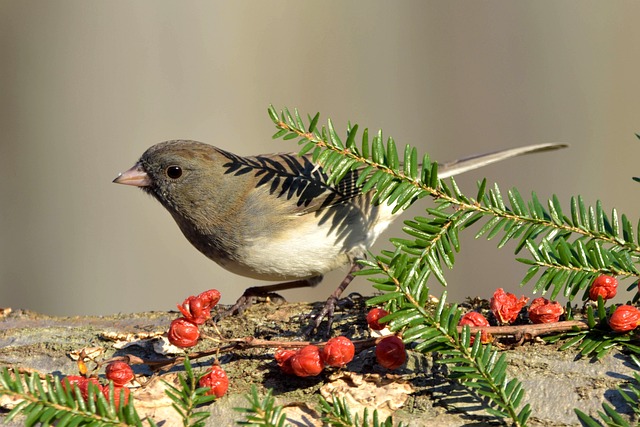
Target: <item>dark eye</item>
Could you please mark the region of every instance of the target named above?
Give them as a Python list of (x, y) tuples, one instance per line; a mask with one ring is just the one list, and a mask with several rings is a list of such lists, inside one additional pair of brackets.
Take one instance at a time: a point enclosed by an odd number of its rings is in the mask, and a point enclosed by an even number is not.
[(178, 166), (174, 165), (167, 167), (166, 171), (165, 172), (168, 177), (172, 179), (177, 179), (181, 177), (182, 173), (182, 168)]

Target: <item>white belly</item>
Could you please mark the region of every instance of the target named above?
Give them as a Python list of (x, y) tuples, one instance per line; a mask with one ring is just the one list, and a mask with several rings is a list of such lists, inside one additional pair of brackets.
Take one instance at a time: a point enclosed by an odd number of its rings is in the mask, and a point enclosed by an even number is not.
[[(377, 238), (387, 227), (391, 221), (391, 208), (385, 205), (371, 208), (369, 215), (350, 216), (348, 221), (332, 221), (330, 218), (319, 226), (315, 212), (293, 218), (288, 229), (276, 236), (256, 238), (249, 241), (238, 252), (239, 257), (234, 260), (228, 260), (220, 265), (234, 273), (262, 280), (281, 280), (285, 281), (322, 275), (351, 262), (355, 258), (364, 256)], [(369, 221), (362, 220), (365, 216)]]

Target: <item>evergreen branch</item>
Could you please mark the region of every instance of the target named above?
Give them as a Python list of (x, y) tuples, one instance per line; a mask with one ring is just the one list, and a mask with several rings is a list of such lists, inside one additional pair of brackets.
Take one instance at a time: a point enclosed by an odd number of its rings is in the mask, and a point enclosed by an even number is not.
[(627, 277), (640, 275), (636, 265), (640, 259), (639, 226), (635, 229), (624, 214), (619, 221), (617, 210), (613, 210), (609, 217), (598, 200), (595, 207), (587, 207), (581, 197), (571, 198), (570, 216), (565, 215), (557, 197), (553, 196), (545, 208), (534, 192), (531, 200), (526, 203), (516, 189), (510, 190), (505, 199), (497, 185), (487, 191), (486, 180), (479, 183), (477, 198), (469, 198), (462, 193), (452, 178), (449, 185), (437, 178), (437, 163), (431, 163), (428, 155), (418, 165), (416, 149), (407, 145), (401, 162), (393, 139), (389, 138), (385, 144), (380, 130), (370, 142), (367, 129), (363, 133), (360, 149), (355, 143), (358, 125), (348, 126), (346, 144), (339, 138), (331, 121), (318, 129), (319, 114), (309, 118), (309, 125), (306, 129), (297, 109), (293, 116), (286, 107), (279, 115), (272, 105), (268, 111), (278, 130), (273, 138), (299, 139), (302, 154), (313, 150), (313, 160), (321, 165), (330, 182), (337, 182), (350, 171), (358, 170), (358, 183), (364, 193), (375, 188), (374, 202), (394, 204), (394, 210), (404, 209), (417, 199), (428, 194), (436, 201), (437, 208), (427, 210), (430, 218), (417, 218), (412, 222), (406, 222), (405, 232), (413, 236), (415, 240), (393, 239), (398, 250), (394, 254), (384, 253), (386, 262), (403, 252), (409, 256), (408, 262), (414, 263), (413, 271), (427, 275), (429, 270), (441, 283), (445, 284), (441, 263), (451, 268), (454, 261), (452, 248), (457, 252), (459, 248), (457, 233), (483, 218), (489, 218), (477, 233), (476, 238), (486, 234), (488, 240), (502, 234), (498, 247), (502, 247), (512, 240), (518, 239), (516, 253), (526, 247), (533, 259), (517, 259), (532, 266), (523, 280), (523, 284), (544, 269), (535, 286), (535, 291), (547, 291), (553, 286), (552, 299), (564, 288), (564, 294), (571, 299), (584, 290), (597, 274), (606, 273)]
[[(133, 400), (117, 409), (112, 401), (108, 401), (94, 384), (89, 384), (87, 402), (83, 399), (78, 388), (74, 387), (70, 390), (65, 390), (59, 380), (52, 376), (47, 376), (42, 380), (34, 373), (27, 375), (4, 367), (0, 372), (0, 395), (5, 395), (21, 401), (8, 413), (4, 421), (9, 422), (18, 415), (25, 415), (25, 426), (38, 424), (46, 426), (53, 424), (60, 426), (72, 425), (77, 426), (142, 426), (142, 423), (133, 405)], [(151, 420), (147, 420), (150, 425), (154, 425)]]
[[(461, 383), (488, 399), (489, 412), (497, 416), (511, 418), (516, 425), (524, 425), (530, 413), (528, 405), (517, 411), (524, 392), (517, 380), (506, 381), (506, 361), (489, 347), (480, 346), (478, 337), (470, 350), (471, 337), (467, 327), (459, 335), (456, 328), (460, 313), (456, 306), (444, 307), (444, 297), (432, 315), (426, 307), (429, 300), (427, 280), (431, 274), (444, 285), (443, 264), (451, 268), (455, 262), (454, 253), (459, 251), (458, 232), (485, 218), (475, 238), (485, 236), (489, 241), (499, 235), (499, 249), (511, 241), (516, 241), (516, 254), (526, 247), (532, 258), (517, 258), (530, 266), (522, 282), (526, 283), (539, 274), (534, 287), (535, 292), (551, 291), (553, 300), (564, 288), (564, 295), (571, 300), (582, 290), (584, 300), (589, 286), (597, 275), (604, 273), (624, 277), (640, 276), (637, 265), (640, 260), (640, 224), (635, 229), (625, 215), (619, 216), (615, 209), (607, 216), (599, 200), (594, 207), (587, 207), (580, 196), (571, 198), (569, 215), (564, 215), (561, 204), (555, 195), (544, 205), (535, 194), (526, 203), (515, 187), (504, 196), (497, 185), (487, 190), (486, 180), (480, 181), (476, 198), (465, 196), (452, 178), (447, 182), (438, 179), (438, 165), (425, 156), (418, 165), (416, 149), (407, 145), (401, 162), (394, 139), (384, 141), (380, 130), (370, 141), (368, 130), (364, 129), (360, 148), (355, 143), (358, 125), (348, 126), (346, 144), (339, 138), (331, 121), (318, 129), (319, 115), (310, 118), (306, 129), (298, 111), (293, 115), (286, 109), (279, 114), (270, 106), (269, 113), (278, 130), (273, 138), (299, 139), (300, 155), (312, 152), (312, 160), (322, 166), (329, 182), (336, 183), (349, 172), (355, 172), (362, 192), (374, 190), (373, 202), (394, 205), (394, 211), (405, 208), (419, 198), (430, 194), (437, 206), (427, 210), (428, 217), (405, 221), (404, 232), (412, 238), (392, 239), (396, 251), (384, 251), (372, 261), (361, 261), (367, 268), (359, 274), (375, 275), (370, 279), (383, 294), (368, 300), (369, 304), (385, 304), (391, 312), (389, 328), (396, 331), (403, 329), (405, 342), (415, 342), (417, 351), (439, 351), (449, 356), (444, 361)], [(590, 331), (572, 331), (567, 345), (578, 345), (581, 354), (601, 357), (616, 345), (622, 345), (633, 351), (636, 347), (622, 336), (613, 334), (603, 327)], [(607, 311), (602, 309), (597, 313), (602, 325)], [(594, 329), (596, 323), (591, 312), (590, 328)]]
[[(379, 418), (378, 411), (374, 410), (370, 421), (369, 416), (369, 410), (365, 408), (362, 415), (358, 414), (354, 417), (345, 399), (340, 399), (333, 395), (331, 404), (320, 396), (320, 411), (322, 416), (321, 421), (326, 425), (333, 427), (393, 427), (394, 425), (391, 415), (382, 422)], [(272, 390), (269, 389), (265, 397), (261, 399), (255, 386), (252, 386), (250, 394), (245, 395), (250, 407), (233, 408), (244, 414), (245, 420), (237, 422), (240, 425), (258, 425), (266, 427), (278, 427), (291, 426), (286, 421), (286, 415), (283, 411), (283, 406), (275, 404), (275, 400), (272, 395)], [(396, 427), (406, 427), (402, 422)]]
[(250, 406), (246, 407), (234, 408), (235, 410), (244, 414), (246, 420), (237, 422), (240, 425), (258, 425), (266, 427), (279, 427), (290, 426), (290, 424), (285, 424), (286, 420), (286, 415), (283, 411), (283, 407), (275, 404), (275, 400), (272, 395), (272, 390), (269, 390), (264, 398), (260, 399), (256, 386), (252, 385), (251, 390), (251, 394), (246, 396)]
[[(331, 403), (320, 396), (320, 409), (323, 415), (321, 419), (325, 424), (334, 427), (394, 427), (393, 418), (389, 416), (384, 420), (380, 421), (378, 411), (374, 410), (370, 421), (368, 408), (365, 408), (361, 416), (357, 413), (354, 418), (345, 398), (340, 399), (333, 394)], [(406, 424), (400, 423), (396, 427), (402, 427)]]
[(543, 338), (547, 342), (554, 343), (562, 339), (566, 341), (559, 348), (563, 351), (573, 347), (576, 347), (581, 357), (592, 357), (596, 360), (600, 360), (610, 352), (614, 347), (625, 349), (631, 353), (640, 354), (640, 349), (637, 345), (637, 339), (630, 334), (613, 333), (607, 322), (607, 319), (616, 306), (612, 306), (607, 310), (601, 297), (599, 297), (597, 309), (595, 312), (592, 306), (587, 306), (587, 321), (588, 329), (560, 334)]
[[(489, 345), (481, 346), (479, 332), (470, 348), (472, 340), (468, 326), (464, 327), (461, 334), (458, 333), (458, 323), (462, 314), (456, 304), (446, 306), (446, 292), (444, 292), (436, 309), (431, 315), (398, 277), (404, 277), (402, 267), (396, 264), (394, 269), (388, 267), (385, 263), (379, 262), (377, 266), (380, 274), (387, 275), (388, 284), (393, 284), (396, 291), (385, 294), (395, 296), (395, 308), (387, 318), (390, 319), (389, 327), (392, 331), (406, 328), (403, 335), (404, 342), (417, 342), (415, 350), (425, 353), (438, 351), (448, 357), (437, 361), (449, 366), (452, 378), (457, 380), (464, 386), (474, 391), (474, 395), (486, 405), (486, 411), (497, 417), (511, 419), (515, 426), (524, 426), (531, 412), (529, 404), (517, 411), (524, 394), (521, 384), (517, 379), (506, 380), (506, 355), (501, 355)], [(377, 298), (373, 297), (367, 304), (378, 304)], [(428, 295), (428, 288), (424, 287), (423, 293)]]
[(185, 373), (178, 376), (180, 387), (175, 387), (164, 381), (167, 388), (165, 392), (172, 401), (172, 406), (182, 418), (184, 427), (204, 427), (205, 421), (211, 415), (209, 411), (198, 411), (197, 407), (213, 401), (217, 398), (213, 395), (206, 395), (209, 387), (198, 387), (198, 379), (193, 370), (188, 357), (185, 357), (184, 361)]

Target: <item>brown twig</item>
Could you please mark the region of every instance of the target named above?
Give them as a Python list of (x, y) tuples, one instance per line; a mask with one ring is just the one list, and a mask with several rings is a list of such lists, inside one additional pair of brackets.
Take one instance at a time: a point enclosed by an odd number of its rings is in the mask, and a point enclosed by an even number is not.
[[(520, 342), (524, 340), (531, 340), (537, 337), (554, 333), (568, 332), (575, 330), (585, 330), (590, 328), (585, 321), (572, 320), (574, 321), (565, 321), (550, 323), (507, 326), (469, 327), (471, 333), (484, 332), (493, 336), (511, 336)], [(458, 332), (462, 331), (463, 327), (458, 327)]]

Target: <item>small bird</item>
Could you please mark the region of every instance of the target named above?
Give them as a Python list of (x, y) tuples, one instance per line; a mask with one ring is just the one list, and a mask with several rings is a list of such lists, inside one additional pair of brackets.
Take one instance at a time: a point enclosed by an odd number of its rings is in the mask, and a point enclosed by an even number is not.
[[(352, 170), (337, 184), (329, 185), (321, 167), (312, 163), (310, 155), (299, 156), (291, 153), (270, 154), (243, 157), (201, 142), (186, 140), (173, 140), (156, 144), (148, 149), (134, 166), (114, 179), (115, 183), (136, 186), (155, 197), (170, 213), (188, 241), (206, 256), (231, 272), (256, 279), (282, 282), (278, 284), (248, 288), (228, 313), (239, 313), (258, 299), (286, 289), (317, 285), (325, 273), (345, 265), (351, 265), (349, 273), (329, 298), (324, 307), (305, 332), (310, 335), (326, 316), (330, 330), (335, 304), (360, 267), (357, 261), (364, 258), (378, 237), (400, 213), (392, 213), (393, 205), (372, 203), (372, 192), (362, 194), (356, 182), (361, 169)], [(444, 178), (516, 156), (562, 148), (566, 145), (549, 143), (519, 147), (471, 157), (438, 166), (438, 177)]]

